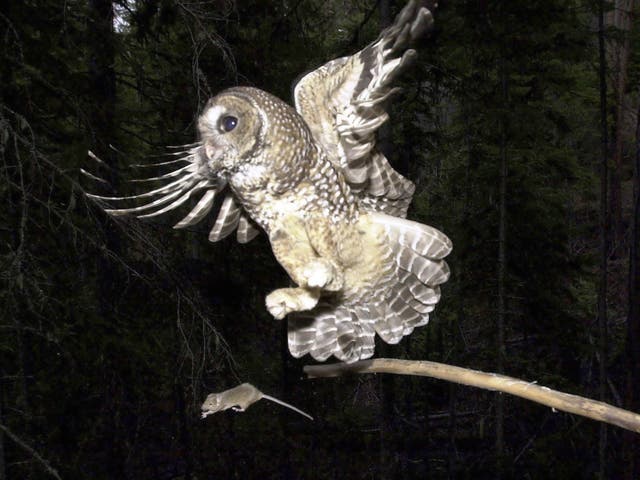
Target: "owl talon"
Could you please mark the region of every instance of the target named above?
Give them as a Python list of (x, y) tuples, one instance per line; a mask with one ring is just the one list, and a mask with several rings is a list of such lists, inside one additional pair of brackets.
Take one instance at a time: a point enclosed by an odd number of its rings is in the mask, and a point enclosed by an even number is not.
[(282, 320), (288, 313), (286, 305), (284, 302), (276, 304), (269, 302), (269, 298), (267, 298), (267, 308), (273, 317), (278, 320)]
[(266, 306), (272, 316), (279, 320), (284, 318), (289, 313), (297, 311), (304, 311), (312, 309), (317, 304), (320, 293), (300, 288), (286, 288), (276, 290), (267, 295), (266, 300)]
[(303, 272), (303, 276), (305, 279), (306, 286), (310, 288), (320, 288), (332, 291), (339, 290), (342, 286), (342, 280), (335, 268), (328, 262), (324, 260), (317, 260), (305, 268)]
[(306, 279), (307, 286), (311, 288), (323, 288), (330, 282), (333, 276), (331, 270), (331, 266), (325, 263), (316, 262), (304, 270), (303, 274)]

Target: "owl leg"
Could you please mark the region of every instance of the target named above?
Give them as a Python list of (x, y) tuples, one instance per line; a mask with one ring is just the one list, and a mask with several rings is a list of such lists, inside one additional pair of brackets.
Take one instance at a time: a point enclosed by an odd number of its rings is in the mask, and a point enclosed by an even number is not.
[(310, 288), (322, 288), (331, 291), (338, 291), (342, 286), (342, 278), (330, 262), (322, 258), (317, 258), (304, 267), (302, 272), (302, 276), (305, 280), (306, 286)]
[(305, 290), (321, 289), (329, 291), (339, 291), (343, 285), (343, 275), (339, 267), (329, 260), (330, 256), (325, 256), (310, 240), (305, 223), (301, 218), (290, 216), (283, 220), (282, 224), (269, 235), (273, 252), (279, 262), (285, 269), (294, 282)]
[(292, 215), (284, 218), (281, 224), (270, 233), (270, 240), (273, 252), (279, 262), (285, 269), (291, 278), (300, 287), (296, 288), (285, 288), (276, 290), (266, 297), (266, 305), (271, 314), (277, 319), (281, 319), (291, 312), (311, 310), (318, 302), (322, 290), (338, 291), (343, 285), (343, 273), (329, 260), (320, 256), (318, 250), (311, 244), (305, 223), (301, 218)]
[(320, 289), (290, 288), (282, 288), (271, 292), (266, 298), (266, 306), (270, 313), (277, 319), (282, 319), (287, 315), (292, 312), (309, 310), (316, 306), (320, 296)]

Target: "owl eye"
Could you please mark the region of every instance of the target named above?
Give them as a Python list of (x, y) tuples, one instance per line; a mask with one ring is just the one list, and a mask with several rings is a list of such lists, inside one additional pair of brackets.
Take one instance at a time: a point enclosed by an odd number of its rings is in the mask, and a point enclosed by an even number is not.
[(221, 121), (221, 125), (222, 129), (226, 132), (230, 132), (231, 131), (237, 126), (238, 120), (236, 117), (232, 116), (224, 116)]

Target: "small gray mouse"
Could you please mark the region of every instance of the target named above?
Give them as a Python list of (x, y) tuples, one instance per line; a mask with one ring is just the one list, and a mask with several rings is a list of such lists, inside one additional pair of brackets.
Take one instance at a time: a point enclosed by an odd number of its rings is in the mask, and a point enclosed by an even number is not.
[(231, 408), (235, 411), (244, 412), (249, 406), (263, 398), (272, 401), (290, 409), (291, 409), (313, 421), (313, 417), (293, 406), (271, 396), (264, 394), (254, 386), (248, 383), (244, 383), (235, 387), (219, 393), (212, 393), (208, 395), (201, 407), (202, 413), (201, 418), (205, 418), (209, 415)]

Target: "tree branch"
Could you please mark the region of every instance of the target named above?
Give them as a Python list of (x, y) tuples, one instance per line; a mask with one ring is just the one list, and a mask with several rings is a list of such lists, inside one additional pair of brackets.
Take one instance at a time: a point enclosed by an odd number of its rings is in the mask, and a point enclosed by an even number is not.
[(19, 446), (30, 454), (37, 462), (41, 464), (46, 471), (52, 476), (58, 480), (62, 480), (58, 473), (56, 469), (51, 466), (49, 462), (45, 459), (36, 451), (22, 440), (3, 424), (0, 424), (0, 431), (4, 432), (11, 440)]
[(635, 432), (640, 433), (640, 415), (605, 403), (574, 395), (552, 390), (546, 387), (507, 376), (479, 371), (428, 361), (417, 361), (381, 358), (361, 361), (350, 364), (339, 363), (324, 365), (305, 366), (304, 371), (309, 378), (330, 377), (353, 373), (387, 373), (407, 375), (425, 376), (489, 390), (507, 393), (563, 411), (618, 426)]

